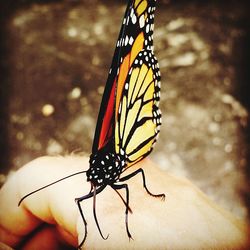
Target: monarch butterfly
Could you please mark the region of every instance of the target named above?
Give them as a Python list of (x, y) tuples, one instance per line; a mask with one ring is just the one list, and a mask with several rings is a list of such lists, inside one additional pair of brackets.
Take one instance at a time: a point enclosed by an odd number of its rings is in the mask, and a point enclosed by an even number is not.
[[(153, 37), (155, 4), (157, 0), (129, 0), (116, 46), (101, 104), (96, 127), (92, 149), (92, 153), (89, 160), (90, 166), (86, 173), (87, 179), (91, 184), (91, 189), (88, 194), (75, 199), (85, 226), (85, 234), (79, 247), (81, 247), (86, 239), (87, 235), (87, 224), (80, 203), (84, 200), (93, 197), (94, 203), (93, 213), (98, 230), (103, 239), (107, 239), (108, 237), (104, 237), (101, 230), (97, 219), (95, 206), (96, 202), (96, 195), (102, 191), (109, 185), (117, 192), (125, 205), (125, 217), (126, 231), (129, 238), (132, 238), (131, 234), (128, 227), (128, 212), (131, 211), (129, 204), (129, 190), (128, 185), (124, 182), (137, 174), (142, 173), (143, 185), (148, 194), (155, 197), (165, 198), (165, 194), (153, 194), (147, 189), (145, 175), (142, 169), (138, 169), (124, 177), (120, 176), (128, 168), (144, 158), (151, 152), (160, 130), (161, 120), (161, 113), (159, 108), (160, 92), (160, 72), (158, 63), (153, 51)], [(19, 204), (28, 196), (40, 190), (56, 183), (56, 181), (25, 196), (20, 200)], [(123, 198), (117, 190), (126, 189), (126, 199)], [(74, 174), (63, 178), (60, 181), (76, 174)]]
[[(156, 0), (130, 0), (126, 10), (118, 40), (116, 46), (113, 59), (109, 73), (100, 108), (91, 155), (89, 160), (90, 166), (86, 173), (87, 179), (91, 184), (91, 189), (90, 193), (82, 197), (76, 199), (80, 211), (85, 225), (85, 235), (82, 244), (86, 240), (87, 232), (86, 222), (79, 202), (95, 196), (99, 193), (108, 185), (115, 190), (126, 189), (126, 200), (123, 200), (126, 206), (126, 229), (129, 239), (131, 236), (128, 227), (129, 195), (128, 184), (119, 184), (139, 173), (142, 174), (144, 187), (150, 195), (164, 198), (164, 194), (154, 195), (147, 189), (144, 172), (140, 169), (122, 178), (120, 176), (126, 169), (142, 159), (151, 152), (153, 146), (159, 133), (159, 128), (161, 124), (161, 113), (158, 107), (160, 96), (160, 75), (159, 66), (156, 58), (153, 53), (153, 36), (155, 4)], [(97, 226), (102, 237), (105, 238), (102, 234), (95, 213), (94, 215)]]

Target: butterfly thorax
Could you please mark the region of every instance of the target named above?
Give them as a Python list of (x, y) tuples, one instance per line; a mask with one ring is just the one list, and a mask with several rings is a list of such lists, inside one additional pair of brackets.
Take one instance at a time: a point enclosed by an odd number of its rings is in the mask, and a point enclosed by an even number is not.
[(93, 182), (92, 183), (96, 186), (106, 185), (110, 185), (112, 184), (118, 180), (120, 175), (126, 164), (125, 163), (124, 157), (117, 155), (104, 149), (100, 150), (96, 153), (91, 155), (89, 160), (90, 166), (86, 173), (87, 177), (87, 181)]

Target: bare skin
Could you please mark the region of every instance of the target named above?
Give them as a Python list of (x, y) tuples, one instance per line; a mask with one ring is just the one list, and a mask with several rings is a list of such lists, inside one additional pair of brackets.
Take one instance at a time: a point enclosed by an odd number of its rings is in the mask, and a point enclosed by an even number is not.
[[(88, 224), (88, 235), (83, 248), (90, 249), (229, 249), (246, 249), (250, 246), (247, 242), (249, 230), (246, 224), (215, 204), (188, 180), (172, 176), (162, 171), (147, 158), (126, 171), (126, 175), (138, 168), (144, 169), (149, 190), (154, 193), (166, 193), (166, 201), (149, 196), (143, 189), (141, 176), (139, 175), (127, 181), (130, 192), (130, 206), (133, 211), (129, 216), (129, 228), (134, 240), (128, 240), (125, 225), (125, 206), (114, 190), (108, 187), (97, 196), (97, 214), (104, 236), (109, 235), (108, 240), (104, 240), (100, 237), (94, 221), (92, 211), (93, 199), (89, 199), (82, 202), (82, 208)], [(19, 208), (17, 205), (21, 197), (38, 188), (65, 176), (88, 168), (88, 161), (86, 157), (69, 156), (67, 157), (42, 157), (31, 162), (12, 175), (0, 191), (0, 245), (0, 249), (17, 248), (22, 241), (22, 249), (63, 249), (61, 245), (66, 244), (76, 247), (81, 240), (84, 230), (84, 226), (75, 202), (75, 198), (87, 194), (90, 188), (90, 184), (86, 180), (85, 174), (75, 176), (37, 193), (25, 199)], [(121, 192), (124, 197), (125, 192)]]

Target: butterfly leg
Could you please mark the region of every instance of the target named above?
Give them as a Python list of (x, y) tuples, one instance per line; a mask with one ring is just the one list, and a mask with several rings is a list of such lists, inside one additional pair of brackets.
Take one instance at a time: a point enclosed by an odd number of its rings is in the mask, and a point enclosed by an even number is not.
[(81, 200), (77, 198), (78, 199), (75, 199), (76, 202), (79, 210), (80, 212), (80, 214), (84, 224), (85, 230), (84, 236), (81, 242), (78, 247), (78, 249), (82, 249), (81, 248), (85, 241), (87, 236), (87, 223), (85, 217), (84, 217), (82, 209), (80, 204)]
[(143, 181), (143, 185), (148, 194), (154, 197), (159, 197), (163, 199), (161, 200), (165, 200), (165, 194), (161, 193), (163, 194), (154, 194), (149, 191), (146, 184), (146, 180), (144, 172), (142, 168), (140, 168), (130, 174), (121, 178), (120, 179), (121, 182), (125, 181), (131, 178), (140, 173), (142, 174)]
[(128, 185), (126, 184), (114, 184), (110, 186), (116, 191), (119, 189), (121, 189), (125, 188), (126, 192), (126, 199), (125, 206), (126, 204), (125, 217), (125, 221), (127, 234), (129, 238), (129, 239), (133, 239), (130, 233), (128, 226), (128, 211), (130, 210), (129, 205), (129, 192)]
[[(94, 190), (95, 191), (90, 191), (88, 194), (81, 197), (75, 199), (75, 203), (76, 202), (82, 219), (85, 227), (85, 233), (83, 238), (81, 242), (78, 247), (80, 250), (83, 245), (86, 239), (87, 235), (87, 223), (82, 210), (80, 202), (84, 200), (89, 198), (94, 197), (95, 199), (96, 194), (100, 193), (106, 186), (104, 185), (105, 186), (101, 186), (98, 190), (94, 189)], [(99, 230), (99, 226), (97, 222), (98, 228)], [(92, 186), (91, 185), (91, 190), (92, 190)], [(101, 235), (103, 238), (102, 234)]]
[(106, 239), (110, 236), (108, 235), (105, 237), (104, 237), (100, 228), (96, 214), (96, 191), (97, 191), (95, 186), (93, 186), (93, 191), (94, 189), (93, 194), (93, 212), (95, 221), (99, 232), (101, 236), (104, 240), (108, 240)]
[[(119, 196), (122, 200), (125, 206), (127, 206), (126, 202), (119, 192), (115, 189), (114, 189)], [(128, 211), (131, 213), (133, 213), (132, 209), (128, 206)]]

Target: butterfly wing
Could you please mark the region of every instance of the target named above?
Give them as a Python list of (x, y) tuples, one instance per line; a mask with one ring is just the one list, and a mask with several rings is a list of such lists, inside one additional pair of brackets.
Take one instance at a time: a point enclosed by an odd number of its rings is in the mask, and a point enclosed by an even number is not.
[[(131, 15), (131, 9), (134, 3), (134, 0), (130, 0), (126, 10), (122, 25), (116, 46), (112, 62), (107, 81), (102, 100), (100, 107), (94, 139), (92, 149), (93, 154), (102, 148), (114, 139), (115, 119), (115, 101), (117, 90), (121, 94), (120, 88), (122, 90), (121, 81), (122, 77), (123, 79), (127, 75), (123, 73), (124, 67), (120, 68), (124, 57), (125, 57), (132, 48), (133, 38), (132, 34), (136, 33), (134, 25), (128, 25), (127, 20), (129, 20), (129, 15)], [(118, 78), (119, 76), (119, 82), (117, 85)]]
[[(108, 78), (104, 92), (97, 123), (92, 151), (94, 153), (102, 148), (110, 142), (118, 155), (126, 154), (128, 157), (128, 162), (133, 163), (146, 156), (151, 150), (156, 137), (159, 131), (160, 119), (160, 112), (158, 106), (159, 99), (160, 81), (159, 69), (157, 61), (153, 54), (153, 33), (155, 4), (155, 0), (130, 0), (123, 21)], [(150, 133), (150, 137), (145, 137), (145, 134), (141, 134), (139, 131), (147, 128)]]
[(133, 24), (136, 28), (134, 26), (134, 33), (132, 37), (133, 42), (130, 50), (122, 61), (120, 68), (121, 72), (118, 77), (117, 83), (116, 104), (115, 141), (115, 148), (116, 154), (121, 156), (125, 155), (128, 166), (142, 159), (150, 153), (158, 135), (161, 122), (161, 114), (159, 109), (160, 89), (160, 75), (159, 66), (156, 58), (153, 53), (153, 33), (154, 21), (155, 1), (138, 0), (134, 2), (126, 21), (127, 25)]
[(159, 68), (156, 59), (150, 51), (144, 50), (138, 54), (135, 61), (132, 66), (127, 77), (121, 100), (119, 105), (118, 114), (115, 132), (116, 132), (116, 153), (122, 155), (126, 155), (126, 159), (129, 165), (134, 163), (140, 160), (150, 153), (153, 145), (159, 132), (159, 130), (161, 123), (161, 114), (158, 106), (160, 95), (160, 81)]

